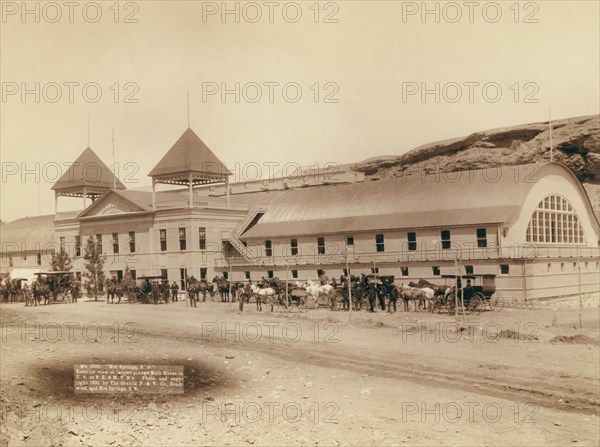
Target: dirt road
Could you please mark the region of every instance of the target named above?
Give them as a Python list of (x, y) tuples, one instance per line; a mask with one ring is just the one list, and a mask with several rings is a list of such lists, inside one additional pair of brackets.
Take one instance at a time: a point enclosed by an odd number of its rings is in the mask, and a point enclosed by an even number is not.
[[(599, 445), (600, 380), (598, 338), (598, 308), (585, 310), (583, 329), (577, 329), (577, 311), (517, 311), (508, 309), (468, 316), (460, 331), (453, 316), (424, 313), (354, 313), (351, 324), (346, 313), (318, 309), (301, 314), (258, 312), (250, 304), (241, 315), (233, 303), (201, 303), (194, 309), (181, 302), (155, 306), (82, 301), (78, 303), (26, 308), (19, 304), (1, 306), (2, 338), (1, 362), (2, 446), (205, 445), (480, 445), (483, 438), (487, 445)], [(184, 394), (177, 395), (82, 394), (74, 392), (74, 365), (78, 364), (183, 365), (185, 374)]]

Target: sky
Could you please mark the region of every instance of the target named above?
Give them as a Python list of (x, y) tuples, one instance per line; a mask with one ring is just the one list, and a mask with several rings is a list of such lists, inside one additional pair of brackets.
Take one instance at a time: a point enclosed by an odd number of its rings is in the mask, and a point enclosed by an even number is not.
[[(600, 113), (600, 14), (598, 1), (480, 2), (323, 1), (269, 2), (136, 1), (112, 2), (1, 2), (0, 41), (0, 74), (2, 93), (0, 108), (0, 153), (2, 165), (0, 218), (5, 221), (54, 212), (54, 193), (49, 188), (88, 145), (111, 167), (116, 166), (120, 178), (129, 189), (150, 185), (148, 174), (189, 125), (235, 174), (234, 180), (252, 180), (257, 174), (291, 165), (325, 166), (329, 163), (345, 164), (383, 155), (400, 155), (422, 144), (467, 135), (476, 131), (534, 122)], [(59, 199), (60, 211), (80, 207), (80, 199)]]

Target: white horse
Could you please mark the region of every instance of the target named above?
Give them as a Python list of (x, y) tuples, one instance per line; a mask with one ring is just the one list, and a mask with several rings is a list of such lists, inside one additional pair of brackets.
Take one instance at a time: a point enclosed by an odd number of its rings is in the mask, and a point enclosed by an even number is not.
[(274, 305), (276, 297), (276, 291), (271, 287), (260, 288), (257, 285), (251, 284), (252, 294), (256, 297), (257, 310), (262, 311), (262, 301), (266, 304), (270, 301), (271, 305), (271, 313), (274, 309)]
[(335, 289), (333, 286), (328, 284), (322, 285), (309, 280), (305, 286), (307, 294), (313, 298), (318, 306), (318, 301), (320, 296), (325, 296), (331, 305), (333, 299), (335, 295)]

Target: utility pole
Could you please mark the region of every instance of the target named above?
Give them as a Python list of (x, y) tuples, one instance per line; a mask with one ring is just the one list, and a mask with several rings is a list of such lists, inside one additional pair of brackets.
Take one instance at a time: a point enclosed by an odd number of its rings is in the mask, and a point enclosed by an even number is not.
[(346, 272), (347, 282), (348, 291), (349, 305), (349, 317), (348, 322), (351, 323), (352, 319), (352, 290), (351, 275), (348, 262), (348, 249), (346, 246), (345, 253)]
[(232, 264), (231, 259), (230, 257), (229, 266), (229, 276), (228, 280), (229, 284), (229, 305), (228, 307), (230, 311), (231, 309), (231, 305), (233, 297), (232, 296)]
[(284, 296), (285, 300), (287, 317), (289, 318), (289, 283), (289, 264), (287, 256), (285, 259), (286, 266), (286, 270), (285, 291)]

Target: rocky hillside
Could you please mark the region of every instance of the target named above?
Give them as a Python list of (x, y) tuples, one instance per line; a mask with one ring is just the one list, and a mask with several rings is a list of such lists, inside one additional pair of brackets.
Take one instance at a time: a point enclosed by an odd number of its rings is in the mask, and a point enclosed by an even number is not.
[[(389, 156), (372, 158), (354, 165), (354, 169), (365, 173), (366, 177), (373, 180), (389, 177), (400, 176), (417, 168), (433, 172), (437, 166), (447, 171), (452, 171), (521, 164), (550, 160), (550, 129), (548, 121), (478, 132), (464, 137), (423, 145), (399, 156)], [(589, 195), (597, 216), (600, 221), (600, 115), (594, 115), (553, 121), (552, 138), (554, 149), (554, 160), (559, 161), (570, 167), (583, 183)]]

